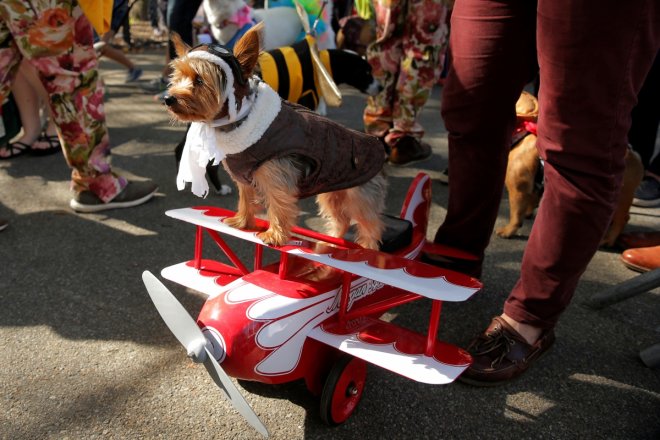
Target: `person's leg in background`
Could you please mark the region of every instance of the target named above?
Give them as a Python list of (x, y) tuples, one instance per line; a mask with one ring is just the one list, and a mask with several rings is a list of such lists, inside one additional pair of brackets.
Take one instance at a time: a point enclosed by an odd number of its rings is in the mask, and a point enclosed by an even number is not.
[[(192, 45), (193, 41), (193, 29), (192, 22), (201, 4), (201, 0), (167, 0), (167, 13), (166, 17), (169, 34), (176, 32), (188, 45)], [(160, 78), (157, 78), (141, 86), (145, 91), (158, 94), (154, 97), (161, 100), (167, 88), (169, 80), (170, 69), (169, 65), (171, 61), (176, 58), (176, 53), (171, 38), (168, 41), (168, 48), (166, 54), (165, 63)]]
[(167, 14), (168, 0), (157, 0), (157, 4), (158, 24), (159, 28), (165, 33), (167, 32)]
[(39, 74), (31, 64), (25, 60), (21, 64), (20, 71), (25, 77), (36, 92), (39, 98), (39, 103), (41, 114), (41, 119), (45, 124), (42, 141), (44, 140), (52, 144), (56, 143), (58, 147), (60, 147), (60, 143), (57, 132), (57, 128), (50, 113), (49, 95), (39, 77)]
[(147, 0), (149, 1), (148, 6), (148, 13), (150, 24), (153, 30), (155, 30), (159, 28), (158, 17), (158, 0)]
[(167, 6), (167, 0), (149, 0), (149, 16), (150, 22), (153, 32), (154, 37), (158, 38), (162, 37), (167, 30), (166, 20)]
[(376, 41), (367, 48), (367, 57), (373, 69), (373, 75), (384, 88), (378, 95), (368, 98), (363, 117), (366, 132), (382, 138), (391, 151), (389, 159), (393, 165), (403, 165), (427, 158), (431, 155), (431, 146), (421, 142), (424, 131), (416, 118), (427, 101), (433, 87), (438, 80), (446, 47), (447, 29), (446, 20), (447, 8), (442, 0), (423, 0), (419, 1), (405, 0), (392, 2), (383, 0), (375, 3), (377, 30)]
[(403, 55), (402, 40), (402, 31), (404, 22), (403, 10), (406, 0), (378, 0), (374, 2), (376, 18), (376, 40), (367, 49), (367, 58), (372, 67), (372, 74), (383, 88), (377, 95), (368, 97), (363, 117), (365, 131), (384, 140), (393, 126), (392, 112), (396, 95), (396, 88), (399, 71), (400, 61)]
[[(651, 0), (622, 4), (610, 1), (595, 10), (587, 1), (561, 0), (538, 0), (537, 4), (511, 1), (507, 4), (528, 9), (515, 15), (529, 25), (537, 23), (537, 42), (540, 76), (538, 150), (545, 163), (545, 191), (523, 257), (520, 279), (505, 302), (502, 315), (494, 318), (487, 330), (474, 340), (470, 347), (474, 362), (459, 379), (477, 385), (493, 384), (514, 378), (526, 370), (554, 341), (553, 329), (572, 297), (577, 283), (596, 250), (611, 219), (620, 187), (631, 112), (638, 92), (660, 44), (659, 7)], [(460, 173), (454, 174), (455, 164), (466, 174), (480, 176), (479, 188), (495, 186), (500, 194), (504, 168), (507, 156), (489, 158), (496, 172), (483, 175), (484, 150), (476, 151), (471, 147), (493, 134), (489, 128), (481, 132), (461, 126), (458, 115), (488, 124), (489, 114), (473, 111), (481, 107), (468, 99), (483, 103), (484, 94), (470, 78), (470, 73), (487, 78), (492, 72), (486, 48), (499, 55), (514, 43), (497, 37), (512, 37), (517, 21), (495, 32), (487, 32), (489, 27), (509, 17), (497, 8), (508, 6), (500, 1), (498, 7), (478, 0), (457, 1), (452, 21), (453, 63), (444, 95), (448, 100), (443, 106), (450, 138), (450, 164), (452, 179), (447, 217), (436, 238), (440, 242), (464, 248), (480, 256), (481, 245), (486, 244), (492, 231), (493, 215), (479, 225), (474, 213), (496, 214), (499, 198), (492, 193), (488, 211), (481, 209), (484, 193), (473, 198)], [(474, 61), (472, 73), (463, 68), (466, 54)], [(456, 193), (463, 195), (458, 204), (476, 204), (475, 208), (463, 205), (463, 211), (456, 210)], [(498, 77), (502, 88), (511, 83), (504, 77)], [(474, 23), (478, 23), (474, 36), (468, 36)], [(504, 65), (510, 73), (517, 69)], [(499, 147), (501, 131), (496, 131)]]
[[(656, 55), (653, 65), (638, 96), (638, 103), (632, 113), (632, 124), (628, 135), (628, 139), (634, 150), (639, 153), (646, 172), (645, 176), (635, 193), (633, 205), (641, 207), (654, 207), (660, 205), (660, 152), (656, 148), (656, 143), (660, 121), (660, 55)], [(618, 238), (617, 245), (624, 250), (619, 258), (625, 266), (635, 271), (644, 272), (654, 270), (660, 267), (660, 225), (650, 231), (634, 231), (622, 234)]]
[[(72, 170), (72, 184), (75, 194), (71, 202), (74, 209), (91, 211), (117, 207), (135, 206), (150, 199), (158, 188), (152, 182), (133, 182), (128, 186), (127, 180), (113, 173), (110, 164), (110, 148), (103, 106), (103, 88), (98, 79), (97, 61), (92, 45), (92, 28), (78, 5), (73, 6), (68, 2), (63, 1), (43, 10), (32, 8), (26, 10), (18, 0), (4, 0), (0, 5), (0, 102), (4, 100), (21, 58), (27, 58), (40, 74), (40, 78), (49, 94), (51, 113), (58, 128), (65, 157)], [(20, 52), (15, 39), (30, 43), (20, 45)]]
[(126, 82), (128, 83), (137, 81), (142, 75), (143, 71), (134, 64), (122, 50), (112, 46), (112, 41), (116, 33), (112, 29), (103, 35), (100, 39), (101, 44), (95, 43), (94, 47), (99, 57), (105, 56), (127, 68)]
[[(110, 29), (99, 38), (94, 30), (94, 47), (99, 57), (105, 56), (127, 68), (126, 82), (128, 83), (137, 81), (143, 73), (142, 69), (136, 67), (134, 63), (130, 60), (123, 50), (117, 48), (112, 45), (115, 36), (120, 27), (123, 29), (123, 36), (126, 43), (129, 47), (131, 46), (130, 35), (128, 0), (114, 0)], [(126, 34), (128, 28), (128, 40), (126, 40)]]
[[(623, 4), (610, 0), (596, 9), (588, 7), (588, 1), (560, 0), (539, 0), (538, 19), (538, 46), (540, 73), (538, 136), (537, 146), (541, 157), (545, 162), (545, 189), (523, 257), (520, 279), (505, 303), (504, 312), (519, 322), (543, 329), (551, 329), (571, 300), (578, 281), (596, 251), (612, 217), (621, 187), (632, 111), (643, 83), (660, 45), (660, 7), (655, 0), (640, 0)], [(576, 38), (574, 28), (580, 27), (580, 38)]]
[(399, 61), (398, 74), (396, 81), (392, 113), (392, 128), (384, 140), (392, 149), (389, 159), (391, 164), (402, 165), (427, 158), (431, 153), (431, 147), (422, 141), (424, 131), (417, 119), (440, 76), (447, 47), (448, 28), (446, 21), (448, 9), (443, 0), (426, 0), (414, 1), (408, 0), (404, 16), (402, 44), (402, 55)]
[[(0, 159), (6, 159), (13, 158), (28, 152), (34, 155), (44, 155), (56, 153), (62, 151), (56, 133), (56, 128), (48, 114), (48, 98), (45, 90), (34, 69), (27, 61), (23, 60), (12, 83), (11, 90), (19, 111), (22, 128), (22, 133), (20, 137), (0, 150)], [(48, 124), (44, 130), (44, 123)], [(42, 119), (42, 109), (44, 114)]]
[(633, 201), (633, 205), (643, 207), (652, 207), (660, 205), (660, 151), (656, 151), (656, 142), (660, 120), (660, 55), (656, 55), (653, 65), (638, 96), (638, 102), (632, 113), (632, 124), (628, 135), (628, 139), (634, 150), (639, 153), (646, 171), (646, 175), (636, 192)]
[(450, 48), (452, 56), (451, 66), (443, 88), (442, 103), (442, 114), (448, 134), (451, 180), (446, 218), (435, 235), (434, 242), (462, 249), (479, 257), (477, 262), (450, 260), (433, 255), (427, 255), (430, 261), (477, 277), (481, 275), (484, 252), (490, 240), (500, 204), (512, 132), (516, 119), (515, 104), (524, 85), (536, 75), (535, 26), (536, 2), (515, 2), (460, 0), (455, 3), (451, 21)]
[(21, 119), (22, 133), (20, 137), (0, 150), (0, 159), (6, 159), (16, 157), (29, 151), (44, 148), (37, 143), (42, 128), (39, 111), (40, 107), (39, 96), (36, 90), (34, 90), (24, 72), (23, 64), (22, 62), (12, 83), (11, 90), (17, 105)]
[[(193, 45), (193, 27), (192, 22), (201, 4), (201, 0), (168, 0), (167, 9), (167, 22), (169, 31), (178, 33), (186, 44)], [(176, 59), (176, 53), (173, 44), (170, 39), (168, 43), (169, 55), (170, 59)]]
[(120, 26), (122, 29), (122, 38), (127, 46), (130, 48), (133, 44), (132, 40), (130, 23), (129, 10), (129, 0), (116, 0), (115, 3), (121, 11), (119, 13), (113, 9), (113, 17), (117, 13), (120, 23), (116, 26), (113, 24), (112, 28), (117, 32)]

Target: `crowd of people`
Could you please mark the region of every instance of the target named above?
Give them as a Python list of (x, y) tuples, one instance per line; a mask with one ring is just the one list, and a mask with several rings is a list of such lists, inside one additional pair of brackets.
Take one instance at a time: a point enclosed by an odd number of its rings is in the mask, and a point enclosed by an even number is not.
[[(660, 46), (660, 5), (654, 0), (608, 1), (594, 9), (582, 1), (436, 0), (376, 0), (357, 9), (376, 26), (375, 38), (365, 53), (383, 87), (379, 94), (368, 98), (363, 115), (364, 131), (380, 138), (388, 148), (390, 164), (401, 167), (430, 158), (433, 149), (423, 139), (419, 116), (443, 68), (449, 68), (442, 85), (441, 116), (448, 131), (450, 182), (447, 213), (433, 240), (478, 256), (476, 262), (427, 254), (424, 261), (480, 277), (502, 196), (507, 159), (515, 120), (515, 104), (525, 86), (539, 76), (538, 153), (544, 164), (544, 191), (522, 260), (520, 275), (501, 311), (468, 347), (475, 360), (460, 379), (474, 385), (490, 385), (507, 381), (524, 373), (554, 342), (554, 329), (571, 301), (577, 284), (598, 247), (611, 219), (622, 182), (625, 152), (629, 144), (641, 155), (647, 173), (632, 202), (638, 207), (660, 206), (660, 158), (656, 146), (660, 109), (658, 53)], [(73, 194), (69, 207), (83, 213), (137, 206), (151, 199), (159, 187), (150, 180), (130, 180), (115, 173), (109, 161), (111, 142), (103, 107), (104, 92), (98, 69), (98, 57), (105, 54), (126, 66), (128, 82), (138, 81), (142, 72), (122, 51), (112, 47), (113, 36), (125, 21), (126, 7), (116, 7), (110, 28), (93, 30), (88, 16), (94, 12), (71, 0), (33, 3), (31, 8), (20, 7), (20, 0), (0, 0), (0, 103), (4, 103), (11, 90), (18, 102), (23, 129), (20, 136), (0, 147), (0, 160), (11, 160), (26, 153), (39, 155), (62, 152), (71, 172)], [(154, 33), (177, 32), (187, 44), (193, 44), (192, 21), (202, 1), (152, 1)], [(621, 257), (626, 265), (640, 271), (660, 268), (660, 231), (623, 234), (617, 243), (628, 248)], [(169, 61), (177, 56), (170, 44), (162, 75), (144, 88), (156, 92), (166, 87)]]
[[(48, 112), (47, 118), (57, 127), (58, 136), (65, 159), (71, 170), (73, 196), (70, 201), (71, 209), (80, 212), (94, 212), (115, 208), (136, 207), (152, 198), (158, 187), (150, 180), (132, 181), (115, 173), (110, 163), (111, 145), (103, 107), (104, 89), (99, 76), (97, 55), (94, 49), (94, 32), (88, 18), (76, 1), (63, 0), (47, 4), (42, 2), (31, 4), (31, 8), (25, 8), (23, 2), (16, 0), (3, 0), (0, 4), (0, 101), (4, 102), (17, 77), (21, 63), (25, 60), (35, 69), (42, 84), (47, 92)], [(43, 149), (27, 142), (19, 144), (9, 142), (2, 147), (1, 159), (12, 159), (25, 153), (35, 153)], [(102, 35), (110, 29), (104, 29)]]

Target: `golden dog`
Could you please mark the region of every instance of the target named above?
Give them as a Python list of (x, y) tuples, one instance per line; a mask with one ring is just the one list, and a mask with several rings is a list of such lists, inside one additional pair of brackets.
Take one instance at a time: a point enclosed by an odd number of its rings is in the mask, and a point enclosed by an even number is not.
[[(510, 217), (508, 224), (501, 228), (496, 229), (496, 234), (503, 238), (511, 238), (523, 224), (524, 218), (530, 218), (538, 206), (542, 192), (540, 173), (541, 162), (536, 147), (537, 138), (535, 134), (525, 129), (525, 124), (535, 123), (538, 116), (538, 103), (535, 97), (524, 91), (516, 104), (516, 111), (520, 129), (514, 135), (514, 144), (509, 154), (505, 182), (509, 197)], [(601, 243), (604, 246), (613, 246), (618, 236), (623, 230), (629, 219), (629, 211), (634, 195), (635, 190), (642, 180), (644, 173), (643, 165), (638, 154), (629, 148), (626, 152), (625, 159), (625, 168), (622, 187), (615, 212), (609, 228)]]

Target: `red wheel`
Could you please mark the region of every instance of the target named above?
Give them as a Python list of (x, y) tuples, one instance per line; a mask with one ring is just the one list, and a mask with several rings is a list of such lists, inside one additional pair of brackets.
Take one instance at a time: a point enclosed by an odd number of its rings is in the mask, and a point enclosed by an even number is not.
[(327, 378), (321, 395), (320, 414), (323, 421), (327, 424), (332, 426), (341, 424), (347, 420), (356, 408), (362, 395), (366, 381), (366, 374), (367, 370), (365, 361), (348, 355), (344, 355), (334, 364)]

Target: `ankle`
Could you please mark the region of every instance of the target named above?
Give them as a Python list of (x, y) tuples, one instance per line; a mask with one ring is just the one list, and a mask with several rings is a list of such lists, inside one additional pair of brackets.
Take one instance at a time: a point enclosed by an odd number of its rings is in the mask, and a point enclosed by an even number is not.
[(528, 324), (521, 323), (515, 320), (504, 313), (500, 316), (515, 330), (531, 345), (535, 343), (539, 338), (542, 332), (542, 329), (532, 326)]
[(45, 134), (49, 136), (54, 136), (58, 135), (57, 130), (57, 128), (55, 124), (49, 121), (49, 122), (46, 129), (45, 130)]
[(37, 141), (39, 137), (39, 133), (35, 134), (24, 134), (18, 139), (16, 141), (27, 145), (31, 145), (37, 142)]

